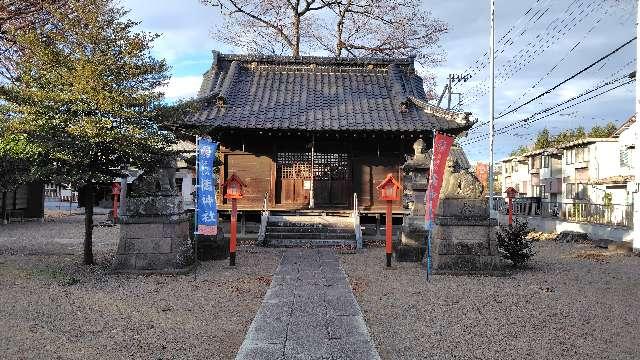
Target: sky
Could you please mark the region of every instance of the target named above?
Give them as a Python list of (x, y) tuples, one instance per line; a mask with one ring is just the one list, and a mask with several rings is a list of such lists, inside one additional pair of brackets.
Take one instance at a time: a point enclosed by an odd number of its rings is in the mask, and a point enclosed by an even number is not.
[[(528, 1), (496, 0), (496, 74), (495, 111), (497, 116), (512, 104), (512, 109), (553, 87), (623, 44), (635, 36), (635, 0), (532, 0)], [(623, 80), (613, 83), (565, 105), (532, 118), (532, 114), (569, 100), (585, 91), (628, 74), (635, 69), (635, 41), (543, 97), (495, 121), (495, 129), (528, 118), (533, 119), (516, 128), (503, 130), (495, 139), (495, 161), (505, 157), (514, 149), (532, 142), (537, 132), (546, 127), (554, 134), (564, 129), (584, 126), (587, 130), (593, 126), (611, 121), (620, 124), (634, 113), (634, 82), (567, 109), (563, 108), (621, 84)], [(449, 29), (439, 42), (447, 61), (425, 71), (436, 76), (435, 93), (441, 93), (449, 74), (471, 74), (469, 81), (455, 84), (452, 90), (461, 94), (462, 104), (453, 109), (470, 113), (479, 120), (467, 137), (460, 139), (471, 161), (488, 161), (488, 139), (478, 137), (488, 132), (487, 122), (489, 115), (488, 66), (478, 66), (488, 62), (489, 34), (489, 0), (467, 0), (445, 1), (424, 0), (422, 6), (435, 17), (447, 22)], [(202, 74), (210, 67), (213, 49), (226, 53), (238, 51), (213, 39), (211, 34), (221, 27), (223, 18), (218, 9), (202, 5), (199, 0), (123, 0), (121, 5), (131, 10), (129, 17), (141, 21), (140, 29), (161, 34), (153, 49), (154, 56), (165, 59), (171, 67), (172, 78), (164, 90), (169, 101), (193, 97), (199, 88)], [(454, 94), (453, 105), (457, 105), (458, 99)], [(540, 118), (558, 110), (556, 114)]]

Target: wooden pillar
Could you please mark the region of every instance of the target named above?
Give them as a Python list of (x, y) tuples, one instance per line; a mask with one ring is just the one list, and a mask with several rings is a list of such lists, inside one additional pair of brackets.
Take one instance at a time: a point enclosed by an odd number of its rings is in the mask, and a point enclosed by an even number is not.
[(314, 168), (315, 146), (315, 135), (312, 135), (311, 150), (311, 166), (310, 183), (309, 204), (309, 208), (312, 209), (315, 207), (314, 190)]

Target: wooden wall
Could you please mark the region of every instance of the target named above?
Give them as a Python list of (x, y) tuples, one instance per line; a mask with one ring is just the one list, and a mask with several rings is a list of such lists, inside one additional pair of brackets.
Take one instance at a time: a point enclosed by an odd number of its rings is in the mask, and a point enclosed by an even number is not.
[[(238, 136), (229, 139), (220, 139), (223, 165), (220, 172), (221, 179), (227, 179), (234, 171), (248, 186), (244, 198), (238, 202), (240, 209), (261, 209), (265, 192), (269, 192), (269, 208), (274, 209), (308, 209), (308, 190), (306, 199), (304, 189), (300, 192), (301, 198), (297, 203), (284, 205), (280, 194), (286, 184), (277, 181), (276, 165), (275, 161), (277, 152), (310, 152), (311, 136), (262, 136), (258, 137)], [(341, 206), (333, 206), (337, 209), (351, 209), (353, 193), (357, 193), (360, 210), (383, 213), (386, 209), (386, 202), (379, 200), (376, 186), (383, 181), (387, 174), (392, 173), (397, 180), (401, 182), (400, 167), (405, 161), (405, 155), (412, 155), (414, 138), (373, 138), (359, 137), (334, 139), (336, 137), (324, 139), (315, 136), (315, 152), (331, 152), (350, 153), (351, 159), (352, 182), (334, 191), (348, 192), (348, 203)], [(317, 180), (314, 184), (316, 204), (322, 203), (320, 196), (327, 193), (323, 181)], [(394, 211), (402, 211), (401, 200), (394, 202)], [(226, 200), (220, 199), (221, 208), (227, 208)]]

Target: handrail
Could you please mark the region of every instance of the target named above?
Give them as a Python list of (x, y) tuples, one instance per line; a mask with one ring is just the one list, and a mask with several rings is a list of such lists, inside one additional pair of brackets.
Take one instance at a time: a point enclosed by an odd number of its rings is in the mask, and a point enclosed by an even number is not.
[(257, 244), (265, 246), (267, 245), (266, 233), (266, 229), (268, 221), (269, 216), (268, 201), (269, 193), (265, 192), (264, 196), (262, 213), (261, 214), (261, 222), (259, 231), (258, 235)]
[(360, 250), (363, 246), (362, 236), (362, 232), (360, 224), (360, 218), (357, 193), (353, 193), (353, 210), (352, 215), (353, 219), (355, 236), (356, 240), (356, 248)]

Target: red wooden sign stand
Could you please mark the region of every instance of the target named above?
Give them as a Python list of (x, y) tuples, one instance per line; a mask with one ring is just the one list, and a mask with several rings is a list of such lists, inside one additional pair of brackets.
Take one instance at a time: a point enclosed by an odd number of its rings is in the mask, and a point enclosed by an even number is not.
[(505, 192), (507, 193), (508, 203), (508, 224), (512, 226), (513, 210), (513, 205), (512, 201), (516, 196), (518, 193), (518, 191), (512, 187), (509, 187)]
[(386, 257), (386, 267), (391, 267), (392, 249), (392, 202), (399, 200), (399, 193), (400, 185), (395, 179), (392, 174), (388, 174), (384, 181), (376, 187), (380, 192), (380, 199), (387, 201), (385, 233), (386, 237), (385, 247)]
[(225, 198), (230, 199), (232, 205), (230, 229), (230, 241), (229, 245), (230, 253), (230, 266), (235, 266), (236, 264), (237, 231), (237, 200), (242, 198), (244, 194), (244, 189), (246, 186), (235, 173), (224, 183), (225, 191)]

